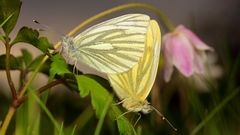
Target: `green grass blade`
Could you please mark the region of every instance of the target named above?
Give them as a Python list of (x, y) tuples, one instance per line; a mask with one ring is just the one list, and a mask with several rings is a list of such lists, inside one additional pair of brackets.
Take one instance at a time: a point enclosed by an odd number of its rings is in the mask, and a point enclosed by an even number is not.
[(106, 103), (107, 103), (103, 109), (103, 113), (102, 111), (99, 121), (97, 125), (97, 127), (95, 131), (94, 135), (99, 135), (104, 121), (104, 119), (111, 104), (113, 99), (113, 96), (109, 96)]
[[(28, 113), (27, 114), (28, 120), (27, 135), (33, 135), (31, 134), (38, 135), (40, 134), (40, 116), (41, 118), (40, 114), (41, 112), (39, 107), (34, 98), (28, 94), (29, 95), (27, 100), (29, 101), (27, 101), (28, 107), (28, 111), (27, 109)], [(29, 87), (29, 91), (32, 91), (31, 87), (30, 89)]]
[(64, 123), (62, 122), (60, 129), (60, 133), (59, 131), (58, 135), (62, 135), (63, 131), (63, 127)]
[(69, 135), (74, 135), (75, 134), (75, 130), (77, 126), (75, 125), (72, 130), (71, 134)]
[[(78, 132), (77, 133), (83, 129), (94, 115), (94, 112), (92, 108), (90, 107), (92, 106), (88, 106), (75, 120), (69, 127), (68, 131), (70, 130), (71, 132), (73, 126), (74, 128), (74, 132)], [(70, 133), (69, 131), (68, 133)]]
[(42, 109), (46, 114), (49, 118), (50, 120), (53, 124), (57, 131), (60, 133), (62, 132), (61, 126), (59, 124), (55, 119), (51, 113), (47, 108), (46, 106), (34, 92), (30, 90), (29, 92), (30, 94), (36, 101), (40, 106)]
[(27, 99), (26, 102), (20, 106), (16, 112), (16, 126), (15, 133), (17, 133), (17, 135), (27, 135), (28, 124), (29, 120), (27, 119), (29, 119), (28, 114), (29, 113), (28, 110), (28, 105), (27, 101), (28, 103)]
[(238, 88), (235, 90), (229, 95), (216, 107), (215, 108), (214, 110), (210, 112), (208, 116), (199, 124), (198, 125), (192, 132), (191, 135), (194, 135), (198, 133), (204, 126), (208, 121), (209, 123), (209, 119), (210, 120), (224, 107), (231, 99), (237, 95), (240, 90), (240, 88)]

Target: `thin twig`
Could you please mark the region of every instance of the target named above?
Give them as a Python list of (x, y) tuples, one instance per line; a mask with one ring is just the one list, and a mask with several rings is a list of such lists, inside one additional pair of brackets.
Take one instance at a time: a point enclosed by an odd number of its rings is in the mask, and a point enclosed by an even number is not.
[[(36, 91), (37, 95), (40, 95), (47, 90), (59, 84), (64, 83), (64, 80), (60, 79), (58, 80), (56, 80), (49, 83), (43, 86)], [(24, 96), (20, 99), (19, 100), (19, 104), (20, 104), (26, 100), (27, 98), (26, 94), (25, 96)]]
[[(25, 69), (21, 69), (20, 72), (20, 90), (22, 90), (21, 89), (24, 85), (26, 81), (26, 77), (29, 72), (30, 71), (28, 71)], [(20, 92), (20, 91), (19, 91), (19, 92)]]
[(61, 79), (57, 80), (56, 80), (49, 83), (42, 87), (37, 90), (37, 94), (41, 94), (42, 93), (50, 88), (51, 88), (59, 84), (63, 83), (63, 80)]

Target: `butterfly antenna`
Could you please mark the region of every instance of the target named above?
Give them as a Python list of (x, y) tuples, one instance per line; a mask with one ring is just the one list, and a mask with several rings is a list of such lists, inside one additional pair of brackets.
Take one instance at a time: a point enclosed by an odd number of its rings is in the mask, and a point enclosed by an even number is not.
[(162, 113), (157, 110), (157, 109), (152, 106), (151, 106), (154, 111), (155, 109), (155, 111), (162, 119), (163, 120), (164, 120), (171, 126), (174, 131), (177, 131), (177, 128), (174, 127), (166, 117), (164, 117)]
[(139, 113), (137, 113), (139, 116), (135, 123), (134, 124), (134, 128), (136, 126), (138, 122), (141, 118), (141, 114)]

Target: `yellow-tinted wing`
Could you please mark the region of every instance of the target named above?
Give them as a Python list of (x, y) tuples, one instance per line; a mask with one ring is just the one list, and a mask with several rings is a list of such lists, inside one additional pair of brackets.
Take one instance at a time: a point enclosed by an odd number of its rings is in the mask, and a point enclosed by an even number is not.
[(139, 99), (139, 101), (144, 101), (148, 95), (152, 87), (156, 77), (159, 59), (160, 51), (160, 40), (161, 38), (160, 29), (156, 21), (152, 20), (151, 19), (148, 29), (146, 41), (146, 49), (143, 56), (140, 60), (138, 64), (136, 65), (130, 70), (126, 72), (118, 74), (108, 74), (108, 77), (112, 86), (117, 94), (121, 100), (128, 98), (132, 98)]
[[(95, 69), (101, 72), (108, 73), (119, 73), (127, 71), (135, 65), (143, 55), (145, 47), (145, 44), (147, 29), (150, 20), (149, 16), (142, 14), (127, 14), (125, 15), (111, 19), (96, 25), (84, 31), (70, 41), (65, 41), (65, 44), (72, 44), (72, 48), (65, 46), (65, 50), (67, 50), (67, 56), (73, 63), (77, 63), (82, 62)], [(64, 51), (64, 46), (62, 50)]]

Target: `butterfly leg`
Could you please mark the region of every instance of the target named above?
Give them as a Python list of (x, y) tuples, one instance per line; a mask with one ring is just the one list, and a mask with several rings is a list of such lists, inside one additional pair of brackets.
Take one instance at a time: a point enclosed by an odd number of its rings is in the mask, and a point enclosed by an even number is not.
[(141, 118), (141, 114), (139, 113), (137, 113), (139, 116), (135, 123), (134, 124), (134, 128), (136, 126), (138, 122)]
[(115, 120), (120, 119), (118, 118), (122, 117), (128, 113), (132, 112), (131, 111), (127, 111), (117, 117)]
[(114, 105), (118, 105), (122, 104), (125, 100), (124, 98), (122, 101), (112, 104)]
[(76, 73), (78, 76), (78, 71), (76, 67), (77, 63), (77, 60), (75, 60), (73, 69), (73, 73)]

